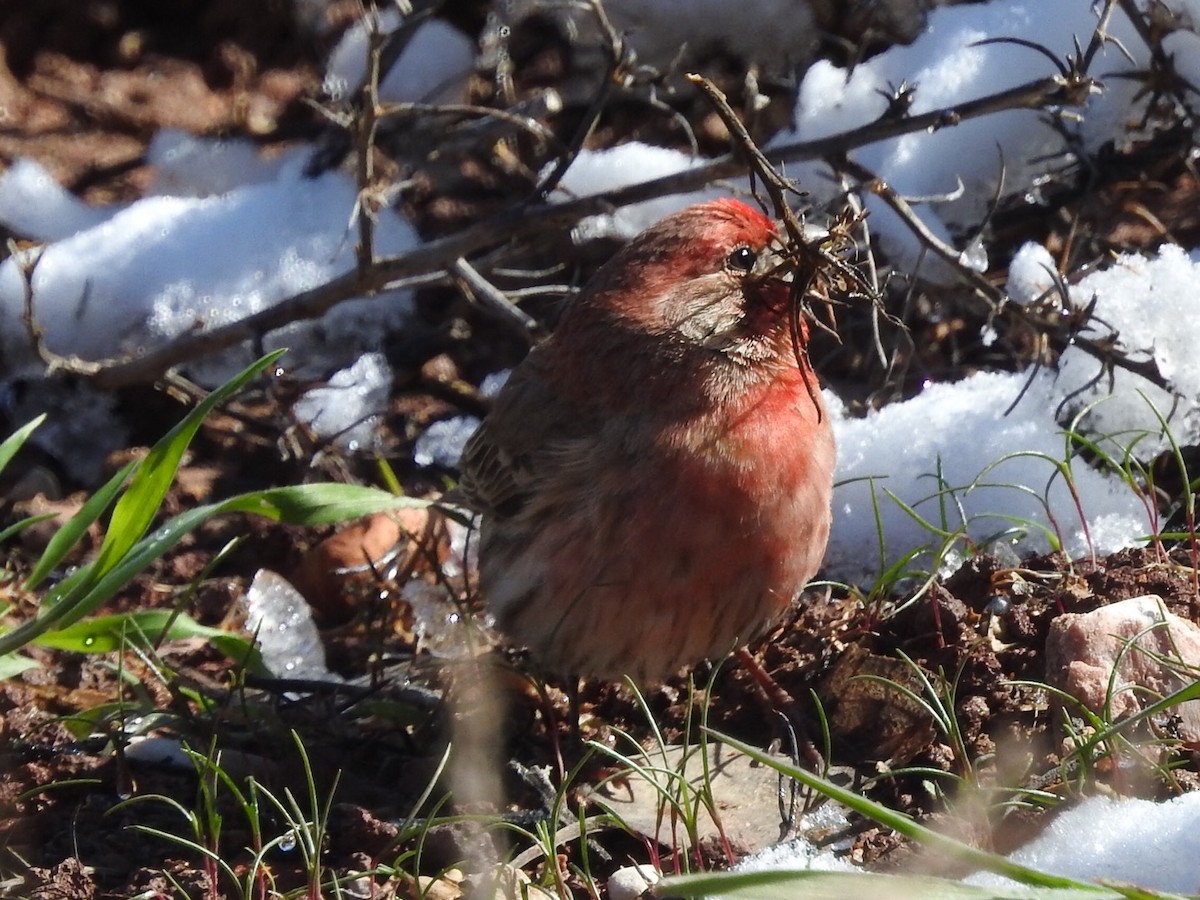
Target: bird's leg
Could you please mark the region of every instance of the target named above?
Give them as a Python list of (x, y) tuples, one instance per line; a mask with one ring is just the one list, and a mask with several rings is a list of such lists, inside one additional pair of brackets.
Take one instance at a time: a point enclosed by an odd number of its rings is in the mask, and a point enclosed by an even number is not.
[(736, 656), (765, 695), (767, 702), (784, 717), (794, 735), (796, 750), (800, 758), (811, 771), (819, 771), (824, 768), (824, 759), (809, 735), (805, 723), (805, 718), (796, 699), (777, 682), (762, 666), (746, 647), (736, 650)]
[(549, 684), (540, 677), (531, 677), (531, 682), (534, 686), (540, 703), (550, 749), (559, 783), (564, 783), (568, 770), (567, 761), (575, 762), (582, 756), (584, 749), (580, 724), (581, 682), (579, 676), (569, 675), (557, 683), (567, 698), (568, 733), (565, 742), (560, 737), (559, 728), (561, 721), (561, 713), (549, 688)]

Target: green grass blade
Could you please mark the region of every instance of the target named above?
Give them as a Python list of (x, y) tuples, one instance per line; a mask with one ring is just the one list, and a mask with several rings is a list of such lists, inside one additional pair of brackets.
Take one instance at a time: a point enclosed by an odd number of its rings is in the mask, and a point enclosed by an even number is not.
[[(961, 882), (929, 876), (859, 872), (832, 872), (804, 870), (712, 873), (667, 878), (658, 885), (659, 896), (700, 897), (714, 895), (745, 900), (841, 900), (865, 897), (894, 898), (921, 898), (925, 900), (1118, 900), (1125, 895), (1116, 890), (1093, 887), (1043, 887), (1033, 890), (1023, 885), (1002, 887), (965, 885)], [(1164, 897), (1168, 895), (1141, 894), (1145, 896)]]
[(307, 526), (330, 524), (394, 509), (428, 507), (431, 501), (397, 495), (380, 489), (350, 484), (320, 483), (269, 489), (230, 499), (227, 510), (253, 513), (290, 524)]
[(0, 656), (0, 681), (16, 676), (29, 669), (39, 665), (35, 660), (13, 653)]
[[(137, 462), (130, 462), (123, 467), (88, 499), (77, 513), (60, 528), (49, 541), (45, 550), (25, 582), (25, 590), (33, 590), (57, 567), (82, 538), (89, 528), (109, 509), (126, 483)], [(43, 600), (43, 605), (53, 606), (62, 596), (61, 590), (53, 591)]]
[(93, 612), (151, 563), (170, 549), (187, 534), (213, 515), (231, 512), (254, 513), (289, 524), (310, 525), (331, 523), (359, 517), (391, 508), (427, 506), (429, 501), (395, 496), (385, 491), (353, 485), (331, 484), (312, 484), (248, 493), (190, 510), (177, 516), (134, 545), (104, 572), (93, 571), (95, 563), (78, 571), (59, 585), (67, 600), (0, 636), (0, 656), (38, 640), (52, 629), (66, 629)]
[(0, 545), (9, 539), (27, 528), (40, 522), (56, 518), (54, 513), (43, 514), (25, 517), (0, 531)]
[[(235, 637), (221, 630), (202, 625), (187, 615), (168, 609), (152, 609), (97, 617), (78, 622), (70, 626), (51, 631), (36, 640), (39, 645), (81, 653), (100, 653), (116, 651), (132, 639), (152, 645), (162, 640), (175, 640), (197, 637)], [(249, 648), (249, 642), (243, 641), (244, 645)]]
[(279, 350), (260, 359), (208, 395), (189, 412), (182, 421), (158, 441), (138, 466), (131, 482), (114, 509), (107, 532), (94, 564), (94, 577), (101, 576), (115, 565), (146, 532), (157, 515), (163, 500), (173, 481), (182, 457), (205, 418), (221, 403), (237, 392), (279, 358), (285, 351)]
[(15, 431), (0, 444), (0, 471), (4, 470), (12, 459), (25, 443), (33, 432), (40, 426), (47, 416), (42, 414)]
[(929, 848), (935, 849), (980, 868), (1035, 887), (1066, 888), (1091, 892), (1089, 896), (1096, 896), (1102, 889), (1076, 880), (1041, 872), (971, 846), (919, 824), (908, 816), (879, 804), (803, 769), (783, 762), (750, 745), (716, 732), (711, 732), (716, 739), (798, 781), (802, 784), (856, 811)]

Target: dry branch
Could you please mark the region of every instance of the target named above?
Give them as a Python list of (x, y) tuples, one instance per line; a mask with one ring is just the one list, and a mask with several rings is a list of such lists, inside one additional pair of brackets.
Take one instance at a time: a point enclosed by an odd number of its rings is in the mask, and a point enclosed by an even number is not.
[[(138, 357), (106, 361), (83, 372), (97, 388), (112, 389), (153, 382), (172, 368), (230, 348), (297, 321), (318, 318), (339, 303), (395, 288), (444, 279), (456, 262), (497, 246), (569, 229), (583, 218), (667, 195), (698, 190), (715, 181), (745, 174), (745, 163), (739, 155), (728, 154), (701, 167), (604, 193), (555, 204), (529, 203), (518, 205), (453, 235), (437, 239), (398, 256), (380, 258), (314, 288), (291, 297), (240, 321), (208, 331), (185, 334)], [(792, 143), (764, 150), (764, 156), (774, 165), (839, 156), (860, 147), (913, 132), (935, 130), (1004, 110), (1082, 105), (1094, 85), (1086, 76), (1056, 74), (1001, 92), (915, 116), (882, 119), (848, 131), (812, 141)]]

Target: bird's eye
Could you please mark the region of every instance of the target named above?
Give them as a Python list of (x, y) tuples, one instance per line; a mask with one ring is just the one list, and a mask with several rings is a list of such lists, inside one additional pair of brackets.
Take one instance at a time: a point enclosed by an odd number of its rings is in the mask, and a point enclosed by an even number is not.
[(752, 270), (757, 259), (757, 254), (747, 246), (740, 246), (731, 253), (727, 258), (726, 263), (730, 268), (747, 272)]

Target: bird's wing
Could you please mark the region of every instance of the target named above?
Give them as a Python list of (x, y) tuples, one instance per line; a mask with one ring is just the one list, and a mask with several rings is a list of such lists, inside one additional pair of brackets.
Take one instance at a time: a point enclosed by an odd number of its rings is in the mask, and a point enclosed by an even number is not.
[(504, 518), (518, 515), (544, 480), (553, 476), (557, 457), (589, 432), (588, 420), (578, 410), (570, 409), (548, 388), (536, 352), (512, 373), (489, 416), (468, 441), (459, 463), (461, 475), (458, 489), (469, 505), (483, 513)]

